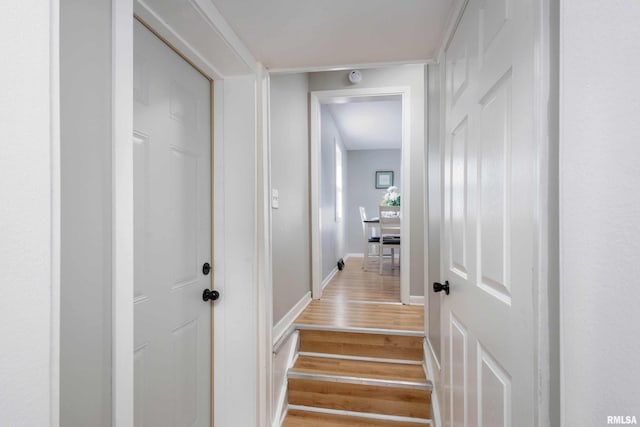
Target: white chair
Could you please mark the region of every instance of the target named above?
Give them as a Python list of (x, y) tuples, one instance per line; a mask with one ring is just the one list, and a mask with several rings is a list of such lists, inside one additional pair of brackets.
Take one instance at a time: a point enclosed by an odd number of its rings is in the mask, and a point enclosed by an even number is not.
[(390, 249), (391, 269), (394, 270), (395, 258), (395, 253), (396, 249), (400, 253), (401, 234), (400, 233), (400, 206), (380, 206), (379, 209), (380, 233), (379, 248), (379, 273), (382, 274), (383, 265), (384, 249), (388, 248)]
[(364, 244), (363, 258), (362, 269), (367, 270), (368, 265), (372, 247), (376, 249), (378, 248), (379, 241), (379, 237), (373, 236), (370, 235), (370, 230), (366, 212), (364, 207), (359, 207), (360, 214), (363, 232)]

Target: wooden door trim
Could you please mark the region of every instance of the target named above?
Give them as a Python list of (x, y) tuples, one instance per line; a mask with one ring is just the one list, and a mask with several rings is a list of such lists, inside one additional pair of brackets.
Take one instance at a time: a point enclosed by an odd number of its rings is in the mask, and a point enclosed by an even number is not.
[(174, 45), (158, 31), (141, 17), (137, 14), (134, 13), (134, 19), (136, 20), (155, 35), (159, 39), (179, 56), (186, 62), (190, 65), (204, 77), (211, 82), (215, 79), (211, 76), (201, 68), (196, 65), (187, 55), (183, 53)]

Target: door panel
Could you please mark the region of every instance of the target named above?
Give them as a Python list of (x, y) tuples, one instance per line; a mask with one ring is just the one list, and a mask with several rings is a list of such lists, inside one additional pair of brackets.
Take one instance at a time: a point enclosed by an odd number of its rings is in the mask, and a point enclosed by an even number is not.
[(443, 370), (449, 391), (444, 412), (444, 426), (533, 426), (535, 394), (534, 301), (535, 244), (536, 154), (533, 128), (534, 104), (534, 30), (529, 16), (534, 12), (532, 0), (470, 0), (445, 55), (445, 128), (443, 156), (443, 250), (444, 278), (450, 282), (451, 294), (443, 297), (441, 321), (446, 344)]
[(202, 274), (202, 264), (210, 262), (211, 223), (210, 152), (210, 82), (143, 26), (135, 21), (134, 36), (134, 127), (133, 144), (134, 190), (134, 323), (134, 364), (135, 426), (210, 426), (211, 386), (211, 304), (202, 300), (203, 289), (211, 287), (211, 275)]

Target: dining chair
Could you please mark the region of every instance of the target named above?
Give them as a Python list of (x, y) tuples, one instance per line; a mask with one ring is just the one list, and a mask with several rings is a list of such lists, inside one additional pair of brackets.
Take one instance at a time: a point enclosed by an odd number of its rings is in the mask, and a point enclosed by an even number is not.
[(385, 247), (390, 249), (391, 268), (393, 272), (395, 261), (395, 253), (396, 249), (400, 255), (401, 234), (400, 233), (400, 206), (380, 206), (379, 209), (380, 233), (379, 248), (379, 274), (382, 274), (383, 267), (384, 251)]
[(366, 211), (364, 207), (359, 207), (360, 216), (362, 225), (364, 242), (364, 249), (363, 256), (362, 269), (366, 271), (368, 266), (370, 256), (372, 247), (377, 250), (380, 238), (376, 236), (371, 236), (370, 229), (367, 216)]

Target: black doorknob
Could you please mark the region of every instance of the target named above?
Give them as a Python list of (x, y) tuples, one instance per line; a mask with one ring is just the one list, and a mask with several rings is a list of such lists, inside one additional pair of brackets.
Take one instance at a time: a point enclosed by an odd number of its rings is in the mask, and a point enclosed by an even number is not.
[(444, 285), (440, 283), (436, 282), (433, 283), (433, 288), (434, 292), (440, 292), (444, 290), (447, 296), (450, 292), (449, 286), (449, 282), (447, 281), (446, 280)]
[(214, 301), (220, 298), (220, 293), (216, 290), (205, 289), (203, 292), (203, 296), (202, 297), (203, 301)]

